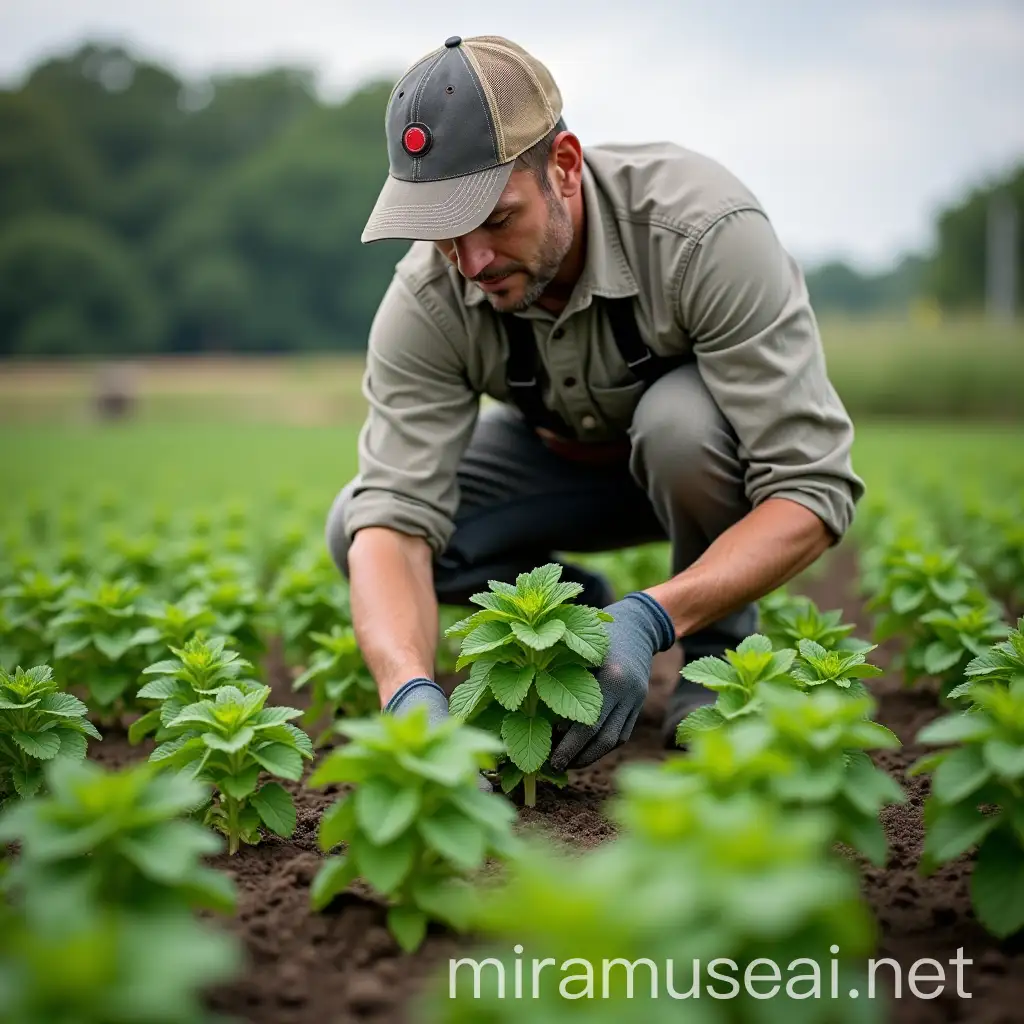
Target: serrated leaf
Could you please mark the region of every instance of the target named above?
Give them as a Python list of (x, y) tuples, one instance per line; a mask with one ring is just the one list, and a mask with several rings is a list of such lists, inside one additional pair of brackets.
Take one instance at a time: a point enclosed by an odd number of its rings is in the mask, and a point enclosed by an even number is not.
[(515, 635), (508, 623), (492, 621), (483, 623), (464, 638), (457, 664), (457, 671), (461, 670), (470, 658), (495, 650), (514, 640)]
[(926, 594), (925, 589), (914, 586), (900, 585), (893, 592), (891, 602), (893, 610), (900, 615), (905, 614), (918, 608), (924, 601)]
[(375, 890), (388, 896), (404, 881), (412, 867), (418, 846), (414, 831), (409, 829), (389, 844), (375, 845), (363, 834), (354, 835), (349, 844), (350, 856), (355, 858), (358, 872)]
[(985, 763), (981, 750), (977, 747), (963, 747), (952, 750), (936, 769), (932, 777), (932, 793), (939, 802), (946, 804), (958, 803), (977, 791), (992, 776), (991, 768)]
[(247, 747), (255, 735), (253, 729), (248, 726), (244, 726), (228, 738), (212, 732), (204, 732), (201, 737), (205, 745), (213, 750), (218, 750), (228, 753), (234, 753)]
[(941, 641), (934, 641), (925, 649), (923, 663), (926, 673), (932, 676), (938, 676), (955, 666), (964, 653), (958, 649), (952, 649)]
[(609, 636), (597, 614), (591, 609), (581, 606), (567, 606), (556, 609), (555, 613), (565, 624), (565, 630), (561, 638), (562, 642), (571, 650), (585, 659), (592, 665), (600, 666), (606, 656), (609, 644)]
[(545, 650), (551, 647), (561, 639), (565, 632), (566, 624), (562, 619), (552, 616), (535, 627), (525, 622), (519, 621), (512, 621), (511, 626), (516, 637), (521, 643), (534, 650)]
[(691, 712), (679, 723), (676, 733), (676, 746), (683, 746), (699, 733), (716, 729), (722, 726), (724, 721), (722, 713), (713, 705), (704, 705)]
[(489, 686), (494, 697), (506, 710), (514, 711), (519, 707), (529, 691), (535, 672), (534, 666), (530, 665), (519, 667), (511, 664), (497, 663), (491, 669), (488, 676)]
[(271, 743), (250, 751), (252, 757), (267, 771), (276, 776), (293, 781), (300, 781), (303, 770), (303, 759), (298, 751), (282, 743)]
[(63, 758), (67, 757), (77, 760), (82, 760), (87, 756), (88, 744), (86, 737), (83, 733), (69, 728), (58, 728), (52, 731), (58, 735), (60, 746), (56, 756)]
[(137, 691), (136, 697), (142, 699), (165, 700), (178, 692), (179, 684), (177, 680), (166, 676), (162, 676), (147, 683)]
[(707, 687), (713, 690), (719, 691), (726, 687), (738, 687), (737, 676), (734, 668), (725, 661), (716, 657), (706, 656), (697, 659), (683, 667), (681, 674), (687, 680)]
[(553, 673), (542, 670), (537, 671), (536, 686), (539, 697), (558, 715), (569, 720), (589, 725), (595, 724), (600, 716), (603, 704), (603, 695), (596, 678), (583, 666), (566, 665), (559, 668)]
[(265, 825), (275, 833), (283, 838), (290, 838), (296, 826), (296, 811), (291, 797), (285, 789), (277, 783), (270, 783), (264, 786), (251, 797), (251, 805), (255, 807)]
[(517, 711), (507, 713), (502, 723), (501, 735), (513, 763), (526, 774), (537, 771), (549, 756), (551, 749), (552, 726), (549, 720), (542, 716), (528, 717), (521, 712)]
[(53, 731), (34, 733), (29, 733), (15, 729), (10, 735), (12, 739), (28, 754), (40, 760), (50, 760), (56, 756), (60, 748), (60, 737)]
[(255, 790), (259, 779), (260, 765), (252, 765), (237, 774), (221, 776), (218, 781), (220, 789), (235, 799), (244, 800)]
[(131, 745), (135, 745), (142, 741), (149, 733), (154, 731), (160, 726), (160, 713), (158, 707), (144, 714), (130, 725), (128, 731), (128, 740)]
[(61, 692), (52, 692), (44, 695), (37, 706), (37, 710), (61, 717), (83, 717), (89, 712), (85, 703), (73, 695)]
[(469, 720), (482, 704), (485, 697), (489, 697), (489, 673), (495, 662), (482, 659), (473, 665), (473, 670), (480, 666), (486, 667), (475, 673), (472, 671), (469, 678), (455, 687), (449, 700), (449, 714), (462, 721)]

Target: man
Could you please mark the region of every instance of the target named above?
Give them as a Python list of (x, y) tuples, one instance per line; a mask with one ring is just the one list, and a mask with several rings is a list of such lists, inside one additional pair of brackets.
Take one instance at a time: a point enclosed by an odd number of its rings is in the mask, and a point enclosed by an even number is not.
[[(596, 726), (573, 725), (556, 743), (550, 759), (554, 770), (584, 767), (627, 740), (644, 703), (654, 656), (680, 642), (686, 659), (722, 654), (756, 629), (756, 600), (811, 564), (847, 531), (864, 487), (851, 468), (852, 424), (828, 379), (819, 336), (800, 270), (784, 250), (756, 198), (728, 171), (708, 158), (671, 144), (583, 146), (562, 122), (561, 96), (547, 68), (517, 45), (500, 37), (451, 38), (412, 66), (392, 91), (385, 119), (390, 172), (361, 238), (413, 240), (383, 298), (370, 334), (363, 390), (370, 406), (359, 444), (359, 474), (338, 496), (327, 520), (327, 539), (333, 558), (349, 578), (355, 631), (388, 713), (426, 704), (434, 720), (448, 714), (446, 695), (433, 680), (438, 601), (461, 604), (493, 578), (508, 581), (564, 552), (594, 552), (668, 539), (673, 553), (673, 577), (616, 601), (604, 580), (572, 564), (562, 574), (586, 588), (577, 600), (609, 610), (610, 649), (597, 675), (605, 700)], [(662, 728), (668, 746), (683, 715), (716, 695), (680, 679)], [(481, 394), (497, 400), (481, 412)]]

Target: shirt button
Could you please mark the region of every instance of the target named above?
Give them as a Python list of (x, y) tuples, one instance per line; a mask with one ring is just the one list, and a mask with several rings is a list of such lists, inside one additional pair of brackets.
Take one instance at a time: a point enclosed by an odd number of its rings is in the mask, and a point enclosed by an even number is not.
[(596, 418), (590, 414), (586, 414), (581, 419), (582, 426), (587, 430), (591, 430), (595, 428), (597, 424)]
[(576, 382), (576, 378), (572, 376), (567, 376), (563, 381), (563, 385), (568, 388), (575, 386)]
[(559, 339), (563, 337), (565, 333), (564, 328), (559, 327), (554, 329), (551, 336), (555, 339)]

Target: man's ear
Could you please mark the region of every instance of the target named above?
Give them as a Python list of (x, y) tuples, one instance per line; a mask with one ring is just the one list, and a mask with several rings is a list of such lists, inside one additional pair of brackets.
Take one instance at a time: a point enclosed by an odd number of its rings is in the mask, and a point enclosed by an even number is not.
[(566, 199), (577, 193), (581, 186), (583, 162), (582, 147), (577, 137), (571, 131), (563, 131), (554, 138), (549, 159), (555, 188)]

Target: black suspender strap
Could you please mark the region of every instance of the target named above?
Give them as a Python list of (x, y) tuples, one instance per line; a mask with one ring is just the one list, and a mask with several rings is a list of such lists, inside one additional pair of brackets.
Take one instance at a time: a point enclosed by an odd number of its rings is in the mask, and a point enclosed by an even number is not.
[[(509, 356), (506, 367), (506, 381), (510, 398), (519, 408), (528, 422), (570, 436), (572, 432), (560, 417), (545, 406), (543, 399), (544, 382), (531, 321), (507, 313), (500, 315), (509, 341)], [(632, 297), (603, 300), (611, 323), (614, 339), (621, 356), (635, 376), (649, 384), (679, 362), (658, 356), (643, 341), (634, 314)]]
[(571, 432), (560, 416), (548, 409), (543, 400), (543, 378), (531, 321), (504, 313), (501, 318), (505, 325), (509, 343), (509, 356), (506, 367), (506, 382), (510, 398), (519, 408), (527, 422), (535, 426), (543, 426), (569, 436)]

